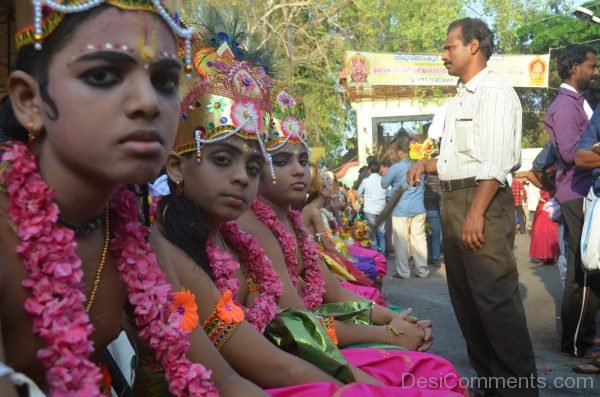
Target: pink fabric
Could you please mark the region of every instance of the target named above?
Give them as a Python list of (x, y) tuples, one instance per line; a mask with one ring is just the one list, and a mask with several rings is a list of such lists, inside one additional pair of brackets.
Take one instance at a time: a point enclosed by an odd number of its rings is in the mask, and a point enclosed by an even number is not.
[(368, 300), (371, 300), (375, 302), (380, 305), (385, 306), (385, 303), (381, 295), (380, 291), (376, 288), (372, 287), (353, 284), (349, 282), (342, 281), (340, 284), (342, 287)]
[(349, 253), (352, 255), (368, 257), (374, 260), (377, 270), (377, 276), (383, 278), (387, 274), (388, 268), (388, 262), (383, 254), (373, 249), (366, 248), (361, 246), (357, 243), (355, 243), (348, 247)]
[(455, 392), (444, 390), (437, 390), (405, 388), (390, 386), (380, 386), (357, 383), (348, 384), (340, 387), (332, 383), (312, 383), (301, 385), (274, 389), (270, 389), (266, 391), (270, 396), (277, 397), (327, 397), (331, 396), (340, 397), (437, 397), (464, 397), (468, 394)]
[(442, 357), (427, 353), (405, 350), (388, 350), (373, 348), (350, 348), (340, 350), (348, 362), (360, 368), (375, 378), (390, 386), (409, 388), (427, 389), (429, 396), (432, 389), (457, 392), (461, 396), (465, 391), (459, 383), (460, 375), (451, 363)]
[(395, 396), (418, 397), (459, 397), (467, 395), (465, 389), (459, 385), (460, 376), (456, 370), (447, 360), (435, 355), (410, 351), (390, 350), (385, 350), (370, 348), (354, 348), (341, 350), (346, 359), (386, 385), (381, 386), (353, 383), (341, 387), (331, 383), (316, 383), (273, 389), (267, 391), (271, 396), (278, 397), (311, 397), (332, 396), (355, 397), (384, 397)]

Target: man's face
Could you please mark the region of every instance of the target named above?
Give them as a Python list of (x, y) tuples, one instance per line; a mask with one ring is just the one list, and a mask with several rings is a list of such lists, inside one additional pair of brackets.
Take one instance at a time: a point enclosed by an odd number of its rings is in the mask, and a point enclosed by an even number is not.
[(475, 54), (474, 47), (479, 45), (478, 41), (474, 40), (466, 45), (463, 44), (462, 39), (462, 27), (457, 27), (449, 32), (444, 45), (444, 50), (442, 56), (442, 60), (450, 75), (460, 77), (465, 73)]
[(580, 64), (574, 66), (574, 70), (573, 70), (576, 75), (576, 82), (578, 87), (581, 91), (585, 91), (589, 89), (593, 81), (599, 77), (600, 77), (600, 71), (599, 73), (596, 57), (596, 55), (591, 52), (587, 54), (585, 61)]

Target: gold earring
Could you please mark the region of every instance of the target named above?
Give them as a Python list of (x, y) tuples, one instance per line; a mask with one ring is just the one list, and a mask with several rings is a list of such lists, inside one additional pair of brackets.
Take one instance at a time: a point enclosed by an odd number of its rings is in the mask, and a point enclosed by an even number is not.
[(27, 130), (29, 143), (32, 144), (35, 140), (37, 137), (36, 130), (35, 132), (34, 126), (34, 122), (32, 121), (30, 121), (27, 126), (26, 128)]
[(177, 197), (181, 197), (183, 194), (183, 180), (180, 180), (175, 182), (176, 188), (175, 194)]

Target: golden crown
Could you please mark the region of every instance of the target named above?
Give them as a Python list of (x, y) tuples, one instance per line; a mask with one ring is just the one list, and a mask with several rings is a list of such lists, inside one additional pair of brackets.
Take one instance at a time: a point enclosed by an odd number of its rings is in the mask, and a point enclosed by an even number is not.
[(171, 4), (174, 9), (174, 0), (64, 0), (60, 1), (50, 0), (32, 0), (34, 15), (34, 24), (19, 31), (16, 35), (16, 41), (17, 49), (33, 44), (39, 51), (42, 47), (42, 42), (54, 32), (67, 14), (84, 12), (103, 4), (111, 5), (124, 10), (137, 10), (153, 12), (161, 16), (176, 35), (184, 40), (185, 73), (190, 73), (192, 69), (191, 62), (191, 38), (194, 30), (186, 28), (180, 19), (179, 13), (169, 11), (167, 4)]
[(272, 102), (271, 123), (268, 136), (265, 140), (265, 145), (268, 151), (275, 151), (279, 149), (289, 142), (303, 144), (310, 153), (310, 150), (306, 141), (307, 137), (306, 130), (306, 117), (304, 104), (301, 97), (287, 87), (281, 86), (273, 89), (271, 98)]

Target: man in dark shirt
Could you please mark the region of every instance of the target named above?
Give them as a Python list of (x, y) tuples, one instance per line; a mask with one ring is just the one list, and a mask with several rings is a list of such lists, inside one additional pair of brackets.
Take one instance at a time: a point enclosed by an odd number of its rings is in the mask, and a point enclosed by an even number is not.
[(562, 353), (570, 355), (600, 358), (600, 349), (592, 345), (591, 340), (595, 335), (595, 327), (594, 316), (600, 303), (600, 298), (594, 293), (588, 293), (588, 279), (582, 269), (580, 247), (580, 241), (583, 224), (583, 198), (587, 195), (592, 183), (591, 171), (575, 167), (575, 156), (579, 142), (591, 116), (591, 108), (581, 93), (589, 88), (592, 81), (600, 76), (596, 61), (596, 52), (590, 47), (579, 45), (569, 45), (558, 56), (558, 72), (563, 81), (556, 98), (550, 106), (544, 120), (551, 141), (558, 154), (558, 169), (556, 177), (556, 198), (560, 205), (568, 237), (567, 270), (561, 312), (562, 331), (561, 344)]

